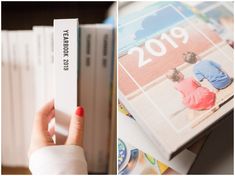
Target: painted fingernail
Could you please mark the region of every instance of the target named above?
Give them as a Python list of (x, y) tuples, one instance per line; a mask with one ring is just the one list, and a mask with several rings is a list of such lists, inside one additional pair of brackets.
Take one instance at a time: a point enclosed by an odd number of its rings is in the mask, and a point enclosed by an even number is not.
[(81, 117), (85, 116), (84, 115), (84, 108), (82, 106), (78, 106), (75, 112), (75, 114)]

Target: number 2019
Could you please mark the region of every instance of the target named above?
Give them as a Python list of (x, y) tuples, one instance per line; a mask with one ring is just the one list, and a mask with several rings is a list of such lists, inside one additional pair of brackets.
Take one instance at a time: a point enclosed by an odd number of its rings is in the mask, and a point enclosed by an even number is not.
[[(153, 56), (159, 57), (165, 55), (167, 51), (166, 47), (164, 45), (161, 40), (165, 40), (174, 48), (178, 48), (178, 46), (176, 42), (171, 38), (181, 39), (183, 44), (185, 44), (187, 43), (189, 38), (188, 34), (186, 30), (180, 27), (175, 27), (171, 29), (169, 33), (170, 35), (163, 33), (160, 36), (160, 40), (154, 39), (150, 39), (145, 42), (145, 47), (148, 52)], [(144, 66), (152, 61), (152, 59), (150, 58), (145, 59), (144, 57), (144, 53), (143, 48), (137, 47), (133, 47), (135, 48), (131, 48), (128, 52), (129, 55), (133, 53), (134, 52), (138, 52), (138, 66), (139, 68)], [(160, 50), (158, 51), (154, 50), (152, 47), (152, 45), (158, 46)]]

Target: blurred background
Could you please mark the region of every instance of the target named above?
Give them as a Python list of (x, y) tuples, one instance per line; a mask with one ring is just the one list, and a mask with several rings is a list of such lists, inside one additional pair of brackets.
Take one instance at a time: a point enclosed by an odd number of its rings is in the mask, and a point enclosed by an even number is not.
[[(2, 121), (2, 174), (30, 174), (28, 167), (27, 150), (29, 145), (33, 119), (37, 109), (34, 102), (32, 89), (36, 86), (30, 76), (31, 72), (25, 72), (29, 75), (28, 79), (22, 80), (20, 78), (21, 71), (17, 70), (18, 66), (23, 68), (23, 65), (16, 65), (21, 63), (10, 65), (6, 62), (6, 57), (10, 53), (2, 53), (2, 100), (2, 112), (1, 110)], [(9, 2), (5, 1), (1, 2), (2, 18), (2, 51), (6, 50), (8, 44), (3, 40), (6, 32), (26, 30), (32, 30), (33, 26), (49, 26), (50, 30), (52, 29), (54, 19), (75, 18), (79, 18), (79, 24), (88, 24), (103, 23), (105, 22), (113, 25), (116, 13), (116, 4), (113, 2), (46, 2)], [(105, 168), (101, 170), (90, 169), (89, 173), (94, 174), (101, 173), (105, 174), (109, 173), (114, 175), (116, 172), (116, 105), (116, 89), (115, 80), (113, 80), (112, 85), (110, 109), (109, 134), (109, 140), (103, 145), (109, 145), (106, 156), (108, 156), (106, 161), (99, 161), (104, 162)], [(20, 108), (21, 107), (15, 107), (17, 103), (26, 104), (26, 102), (32, 102), (28, 108), (28, 111)], [(27, 90), (25, 95), (18, 96), (16, 91), (14, 92), (11, 86), (20, 86), (14, 90), (24, 91)], [(21, 48), (13, 48), (11, 53), (13, 53)], [(30, 63), (27, 63), (26, 68), (30, 70)], [(27, 49), (26, 54), (33, 53), (35, 51), (28, 51)], [(27, 111), (27, 116), (21, 115), (26, 111)], [(115, 77), (115, 70), (113, 70), (113, 75), (109, 75)], [(14, 74), (9, 70), (13, 68)]]
[(114, 2), (74, 2), (19, 2), (21, 1), (15, 2), (11, 2), (3, 1), (2, 4), (2, 30), (17, 30), (32, 29), (32, 26), (38, 26), (36, 25), (44, 26), (48, 26), (46, 25), (53, 26), (53, 19), (74, 18), (79, 18), (79, 24), (83, 24), (102, 23), (110, 13), (109, 10)]

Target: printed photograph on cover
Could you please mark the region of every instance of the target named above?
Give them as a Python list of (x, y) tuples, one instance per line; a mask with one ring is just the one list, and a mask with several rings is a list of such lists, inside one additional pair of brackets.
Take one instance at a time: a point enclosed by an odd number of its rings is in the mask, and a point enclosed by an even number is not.
[[(215, 32), (202, 20), (195, 15), (188, 7), (181, 3), (177, 2), (160, 2), (145, 8), (135, 13), (119, 18), (118, 33), (119, 31), (119, 58), (118, 60), (119, 98), (131, 113), (144, 128), (150, 132), (154, 139), (158, 140), (166, 150), (168, 154), (175, 151), (196, 135), (217, 121), (227, 111), (222, 107), (229, 102), (233, 96), (233, 49)], [(232, 109), (231, 104), (228, 109)]]
[(221, 37), (227, 41), (227, 43), (233, 47), (234, 37), (233, 38), (234, 24), (234, 6), (233, 2), (199, 2), (194, 5), (193, 6), (193, 10), (195, 10), (195, 12), (198, 12), (204, 15), (204, 20), (209, 23), (211, 27), (214, 31), (218, 32)]

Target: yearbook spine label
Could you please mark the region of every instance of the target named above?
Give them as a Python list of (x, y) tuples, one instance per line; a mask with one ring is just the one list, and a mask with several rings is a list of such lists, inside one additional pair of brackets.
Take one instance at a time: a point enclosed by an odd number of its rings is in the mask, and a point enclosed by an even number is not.
[(73, 114), (76, 108), (77, 104), (77, 76), (78, 44), (78, 19), (61, 19), (57, 20), (54, 20), (54, 58), (55, 74), (54, 72), (55, 78), (55, 120), (56, 124), (55, 128), (56, 136), (56, 140), (55, 138), (57, 144), (64, 144), (65, 141), (68, 135), (69, 124), (71, 115)]

